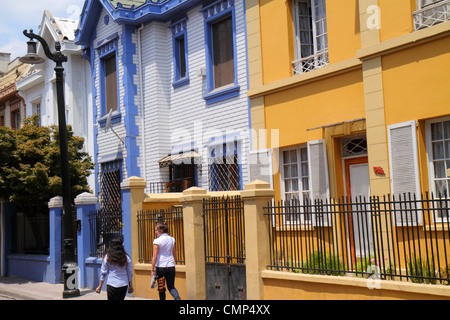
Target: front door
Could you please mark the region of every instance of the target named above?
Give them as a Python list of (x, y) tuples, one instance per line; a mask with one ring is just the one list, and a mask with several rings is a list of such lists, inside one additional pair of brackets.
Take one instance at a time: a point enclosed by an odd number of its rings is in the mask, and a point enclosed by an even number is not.
[(345, 160), (346, 174), (347, 194), (352, 203), (350, 212), (348, 218), (348, 224), (350, 229), (349, 236), (349, 240), (352, 250), (352, 254), (354, 258), (369, 257), (373, 247), (373, 238), (371, 220), (369, 201), (370, 193), (369, 167), (367, 157), (362, 157)]

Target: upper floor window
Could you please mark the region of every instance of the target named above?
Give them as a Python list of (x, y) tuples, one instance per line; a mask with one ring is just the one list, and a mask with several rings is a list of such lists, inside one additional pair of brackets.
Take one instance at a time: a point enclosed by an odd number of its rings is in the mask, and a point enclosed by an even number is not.
[(236, 38), (236, 30), (234, 1), (218, 1), (204, 7), (201, 11), (205, 20), (206, 54), (206, 82), (207, 86), (204, 98), (208, 104), (213, 103), (239, 95), (240, 88), (238, 84), (236, 55), (237, 57)]
[(116, 55), (114, 54), (102, 60), (103, 61), (105, 76), (105, 98), (106, 114), (108, 114), (110, 110), (117, 111), (118, 102), (117, 81), (117, 72)]
[(235, 76), (234, 71), (234, 59), (233, 36), (232, 17), (230, 16), (212, 25), (213, 51), (214, 79), (214, 88), (218, 88), (230, 84), (234, 83)]
[(418, 10), (413, 13), (414, 18), (415, 30), (419, 30), (425, 28), (450, 20), (450, 0), (417, 0), (417, 8)]
[(188, 60), (187, 30), (186, 29), (187, 27), (186, 18), (185, 18), (169, 26), (172, 30), (173, 40), (174, 77), (172, 85), (176, 88), (189, 83)]
[(295, 75), (310, 71), (328, 65), (329, 60), (328, 55), (327, 21), (326, 18), (326, 0), (293, 0), (294, 8), (295, 45), (295, 49), (296, 59), (293, 63), (293, 70)]

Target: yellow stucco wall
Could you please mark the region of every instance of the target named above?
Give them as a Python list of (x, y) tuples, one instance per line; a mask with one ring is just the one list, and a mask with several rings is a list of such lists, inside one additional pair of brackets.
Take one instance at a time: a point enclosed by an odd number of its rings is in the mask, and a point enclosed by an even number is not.
[(265, 96), (265, 107), (266, 129), (280, 129), (280, 148), (323, 138), (322, 130), (317, 130), (307, 131), (310, 129), (342, 121), (364, 117), (364, 100), (361, 69), (333, 77), (310, 83)]
[(382, 60), (383, 68), (383, 86), (385, 101), (386, 124), (388, 125), (407, 121), (439, 117), (446, 114), (450, 114), (450, 37), (446, 37), (425, 44), (384, 56)]

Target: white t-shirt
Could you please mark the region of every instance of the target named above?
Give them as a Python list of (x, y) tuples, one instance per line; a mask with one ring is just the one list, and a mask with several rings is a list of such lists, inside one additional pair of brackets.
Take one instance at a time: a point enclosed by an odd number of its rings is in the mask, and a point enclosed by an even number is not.
[(175, 263), (173, 255), (173, 248), (175, 244), (175, 239), (166, 233), (164, 233), (154, 240), (152, 243), (158, 245), (159, 249), (158, 251), (156, 267), (160, 267), (162, 268), (167, 267), (171, 267), (175, 266)]

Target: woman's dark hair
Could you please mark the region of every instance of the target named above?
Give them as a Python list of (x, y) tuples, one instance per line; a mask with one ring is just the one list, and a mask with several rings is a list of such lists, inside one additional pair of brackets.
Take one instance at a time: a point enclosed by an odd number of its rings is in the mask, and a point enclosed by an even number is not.
[(157, 222), (156, 227), (159, 230), (163, 232), (161, 233), (169, 233), (169, 231), (167, 223), (164, 221), (159, 221), (161, 222)]
[(110, 264), (117, 265), (121, 267), (123, 267), (127, 265), (127, 254), (124, 248), (123, 243), (123, 239), (119, 237), (120, 238), (113, 238), (110, 242), (109, 247), (107, 253), (107, 260)]

